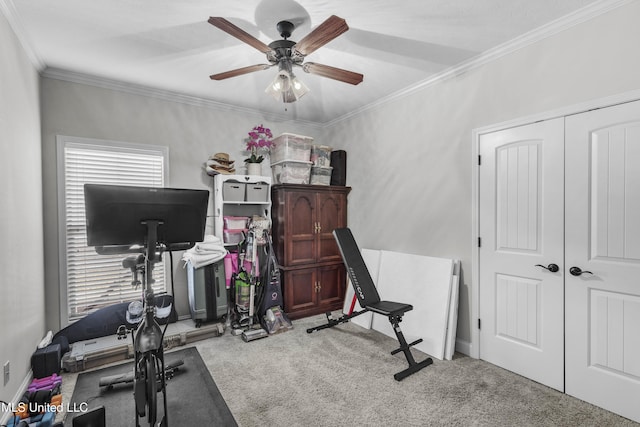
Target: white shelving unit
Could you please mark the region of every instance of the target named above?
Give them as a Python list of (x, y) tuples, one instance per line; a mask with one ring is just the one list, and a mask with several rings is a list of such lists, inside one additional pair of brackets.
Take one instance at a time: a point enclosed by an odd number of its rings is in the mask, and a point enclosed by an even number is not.
[[(214, 187), (213, 204), (214, 234), (224, 241), (224, 223), (223, 218), (226, 216), (242, 216), (251, 217), (254, 215), (259, 215), (271, 220), (271, 184), (272, 180), (270, 176), (250, 175), (226, 175), (220, 174), (214, 176)], [(231, 199), (224, 197), (224, 191), (225, 183), (229, 184), (238, 183), (249, 186), (257, 184), (266, 184), (268, 187), (266, 193), (266, 201), (256, 200), (247, 201), (247, 192), (245, 189), (243, 200), (239, 200), (241, 197), (234, 197)], [(235, 243), (227, 244), (225, 242), (225, 246), (235, 246)]]

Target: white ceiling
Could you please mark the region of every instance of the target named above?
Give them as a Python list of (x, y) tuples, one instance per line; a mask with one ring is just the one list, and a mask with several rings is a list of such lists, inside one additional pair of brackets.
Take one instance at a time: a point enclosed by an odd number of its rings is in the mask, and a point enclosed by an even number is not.
[[(463, 64), (468, 64), (515, 39), (524, 40), (523, 35), (537, 32), (605, 8), (612, 0), (405, 0), (357, 0), (339, 1), (317, 0), (184, 0), (1, 0), (13, 26), (48, 74), (87, 75), (99, 80), (111, 80), (148, 88), (259, 111), (263, 114), (317, 123), (326, 123), (412, 88)], [(308, 56), (306, 60), (342, 68), (364, 74), (364, 82), (355, 86), (305, 73), (300, 69), (295, 73), (310, 87), (311, 92), (294, 104), (281, 104), (263, 92), (276, 73), (274, 68), (221, 81), (211, 81), (208, 75), (267, 61), (262, 53), (207, 23), (209, 16), (222, 16), (267, 44), (280, 37), (276, 30), (276, 22), (288, 19), (298, 25), (290, 40), (298, 40), (331, 15), (345, 18), (350, 30)]]

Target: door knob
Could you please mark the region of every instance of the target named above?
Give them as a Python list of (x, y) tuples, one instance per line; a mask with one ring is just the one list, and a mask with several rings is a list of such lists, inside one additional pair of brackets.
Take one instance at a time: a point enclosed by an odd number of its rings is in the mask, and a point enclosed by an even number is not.
[(552, 263), (547, 266), (542, 265), (540, 264), (536, 264), (537, 267), (541, 267), (551, 272), (558, 272), (559, 270), (559, 268), (557, 264)]
[(590, 271), (584, 271), (579, 268), (580, 267), (573, 266), (575, 267), (571, 267), (569, 271), (571, 275), (575, 276), (579, 276), (586, 273), (587, 274), (594, 274)]

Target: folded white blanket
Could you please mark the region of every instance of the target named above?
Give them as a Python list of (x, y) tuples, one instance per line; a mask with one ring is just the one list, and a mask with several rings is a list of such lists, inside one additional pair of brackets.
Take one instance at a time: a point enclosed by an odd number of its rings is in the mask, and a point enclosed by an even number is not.
[(219, 237), (212, 235), (206, 235), (203, 241), (196, 243), (193, 249), (198, 252), (205, 251), (215, 251), (221, 249), (219, 248), (225, 249), (222, 241)]
[(201, 254), (191, 253), (185, 252), (182, 258), (186, 265), (187, 262), (191, 263), (193, 267), (197, 269), (216, 262), (222, 259), (226, 256), (226, 253), (208, 254)]
[(194, 268), (199, 268), (216, 262), (226, 257), (227, 251), (220, 238), (212, 235), (207, 235), (202, 242), (197, 243), (194, 247), (184, 252), (182, 258), (185, 263), (190, 262)]
[(194, 252), (198, 253), (215, 252), (222, 250), (224, 250), (224, 246), (222, 244), (214, 243), (196, 243), (196, 245), (192, 248)]

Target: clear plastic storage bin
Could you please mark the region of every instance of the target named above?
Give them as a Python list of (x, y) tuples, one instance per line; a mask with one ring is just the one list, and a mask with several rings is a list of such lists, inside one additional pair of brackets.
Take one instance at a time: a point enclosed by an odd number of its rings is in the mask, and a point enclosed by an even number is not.
[(224, 228), (232, 230), (244, 229), (248, 227), (249, 222), (250, 218), (245, 216), (224, 216), (223, 218)]
[(226, 244), (237, 244), (241, 242), (248, 231), (247, 229), (242, 229), (238, 230), (223, 230), (223, 242)]
[(313, 162), (313, 166), (320, 167), (331, 167), (331, 155), (332, 147), (324, 145), (318, 145), (314, 144), (311, 148), (311, 156), (310, 160)]
[(286, 183), (295, 184), (309, 184), (310, 172), (312, 163), (309, 161), (282, 161), (272, 164), (272, 172), (274, 184), (282, 184)]
[(270, 159), (272, 164), (287, 160), (288, 161), (302, 161), (306, 162), (310, 160), (311, 152), (311, 145), (313, 138), (306, 136), (297, 135), (288, 133), (284, 133), (272, 140), (273, 145), (270, 150)]
[(314, 185), (330, 185), (332, 171), (333, 167), (325, 167), (313, 166), (311, 169), (310, 183)]

